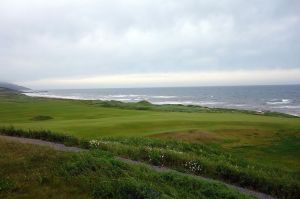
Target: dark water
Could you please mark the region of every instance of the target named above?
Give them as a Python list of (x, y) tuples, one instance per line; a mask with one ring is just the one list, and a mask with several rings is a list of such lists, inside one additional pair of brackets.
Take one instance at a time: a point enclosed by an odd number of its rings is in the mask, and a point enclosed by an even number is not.
[(143, 100), (146, 100), (156, 104), (192, 104), (210, 107), (217, 107), (228, 108), (245, 109), (261, 111), (267, 110), (281, 112), (296, 115), (300, 115), (300, 85), (287, 85), (283, 86), (243, 86), (221, 87), (184, 87), (162, 88), (140, 88), (104, 89), (83, 89), (61, 90), (50, 90), (46, 92), (26, 93), (31, 96), (38, 96), (64, 98), (79, 99), (87, 99), (91, 100), (95, 99), (108, 100), (115, 100), (129, 102), (135, 102)]

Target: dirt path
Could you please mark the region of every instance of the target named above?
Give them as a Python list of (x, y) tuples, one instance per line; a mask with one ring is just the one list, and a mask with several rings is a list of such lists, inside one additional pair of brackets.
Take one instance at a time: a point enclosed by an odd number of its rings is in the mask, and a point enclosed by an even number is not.
[(180, 175), (185, 176), (191, 177), (203, 180), (210, 182), (221, 183), (228, 187), (229, 188), (237, 190), (247, 195), (253, 196), (260, 199), (277, 199), (273, 197), (263, 193), (258, 192), (244, 188), (237, 186), (225, 183), (221, 181), (219, 181), (201, 176), (200, 176), (179, 172), (175, 170), (164, 167), (149, 165), (149, 164), (124, 158), (120, 157), (116, 157), (116, 159), (129, 164), (142, 165), (149, 168), (154, 170), (158, 172), (174, 172)]
[(4, 139), (13, 141), (17, 141), (21, 143), (30, 144), (45, 146), (47, 146), (55, 150), (61, 151), (74, 152), (79, 152), (83, 150), (83, 149), (77, 147), (73, 147), (65, 146), (65, 145), (52, 142), (35, 139), (26, 138), (20, 137), (16, 137), (0, 135), (0, 139)]
[[(69, 152), (77, 152), (84, 151), (86, 150), (76, 147), (71, 147), (56, 143), (35, 139), (26, 138), (18, 137), (14, 137), (10, 136), (0, 135), (0, 139), (3, 139), (12, 141), (16, 141), (21, 143), (39, 145), (43, 146), (47, 146), (55, 150)], [(138, 165), (142, 165), (155, 171), (160, 172), (175, 172), (180, 175), (187, 176), (207, 181), (212, 182), (219, 182), (220, 184), (220, 181), (215, 180), (203, 177), (179, 172), (169, 168), (150, 165), (145, 163), (124, 158), (120, 157), (116, 157), (116, 159), (125, 163), (130, 164)], [(256, 197), (260, 199), (277, 199), (273, 197), (263, 193), (258, 192), (244, 188), (229, 184), (222, 182), (221, 183), (232, 189), (238, 190), (240, 192), (244, 193), (244, 194)]]

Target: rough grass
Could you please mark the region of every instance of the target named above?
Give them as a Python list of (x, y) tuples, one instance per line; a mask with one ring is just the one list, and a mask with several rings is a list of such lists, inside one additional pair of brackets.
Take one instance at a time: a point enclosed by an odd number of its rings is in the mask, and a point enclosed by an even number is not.
[(146, 162), (158, 166), (165, 166), (180, 171), (217, 179), (248, 188), (253, 189), (282, 198), (296, 198), (300, 197), (300, 186), (299, 182), (300, 176), (300, 172), (289, 170), (274, 166), (267, 166), (255, 161), (247, 161), (243, 159), (224, 152), (219, 148), (197, 143), (191, 143), (179, 141), (158, 140), (143, 138), (123, 137), (119, 138), (115, 137), (109, 138), (104, 138), (100, 140), (92, 140), (88, 141), (79, 139), (71, 136), (58, 134), (47, 131), (25, 131), (11, 128), (1, 128), (0, 131), (2, 134), (34, 138), (70, 144), (92, 149), (101, 149), (115, 155)]
[(44, 147), (16, 143), (0, 140), (0, 198), (104, 198), (172, 198), (226, 198), (235, 199), (250, 198), (227, 188), (223, 184), (205, 182), (187, 177), (180, 176), (174, 173), (157, 173), (141, 166), (128, 165), (113, 159), (111, 156), (100, 151), (93, 151), (74, 154), (54, 151)]
[(177, 141), (167, 141), (139, 138), (104, 138), (93, 143), (95, 147), (112, 152), (113, 154), (137, 160), (148, 162), (148, 163), (160, 166), (166, 166), (184, 172), (192, 173), (196, 175), (206, 176), (224, 181), (273, 195), (280, 198), (296, 198), (300, 197), (300, 174), (299, 170), (295, 171), (284, 169), (276, 166), (264, 165), (257, 161), (246, 161), (245, 159), (223, 152), (220, 148), (212, 147), (205, 145), (188, 143)]

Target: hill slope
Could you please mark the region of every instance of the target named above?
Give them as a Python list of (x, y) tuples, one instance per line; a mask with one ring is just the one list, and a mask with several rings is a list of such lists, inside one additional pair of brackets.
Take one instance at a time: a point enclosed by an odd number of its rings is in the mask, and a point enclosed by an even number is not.
[(29, 91), (32, 90), (26, 87), (20, 86), (18, 85), (5, 82), (0, 82), (0, 88), (11, 89), (9, 90), (20, 91)]

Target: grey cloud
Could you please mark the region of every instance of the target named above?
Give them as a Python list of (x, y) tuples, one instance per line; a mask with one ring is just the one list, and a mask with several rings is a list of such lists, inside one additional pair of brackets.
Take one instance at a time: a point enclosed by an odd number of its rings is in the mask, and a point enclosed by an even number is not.
[(77, 0), (64, 1), (60, 0), (44, 1), (31, 0), (27, 1), (18, 0), (1, 0), (0, 5), (0, 79), (8, 81), (22, 81), (49, 78), (90, 75), (185, 71), (255, 69), (266, 68), (300, 68), (300, 44), (297, 39), (300, 34), (300, 5), (298, 0), (254, 0), (250, 1), (234, 0), (141, 0), (81, 1)]

